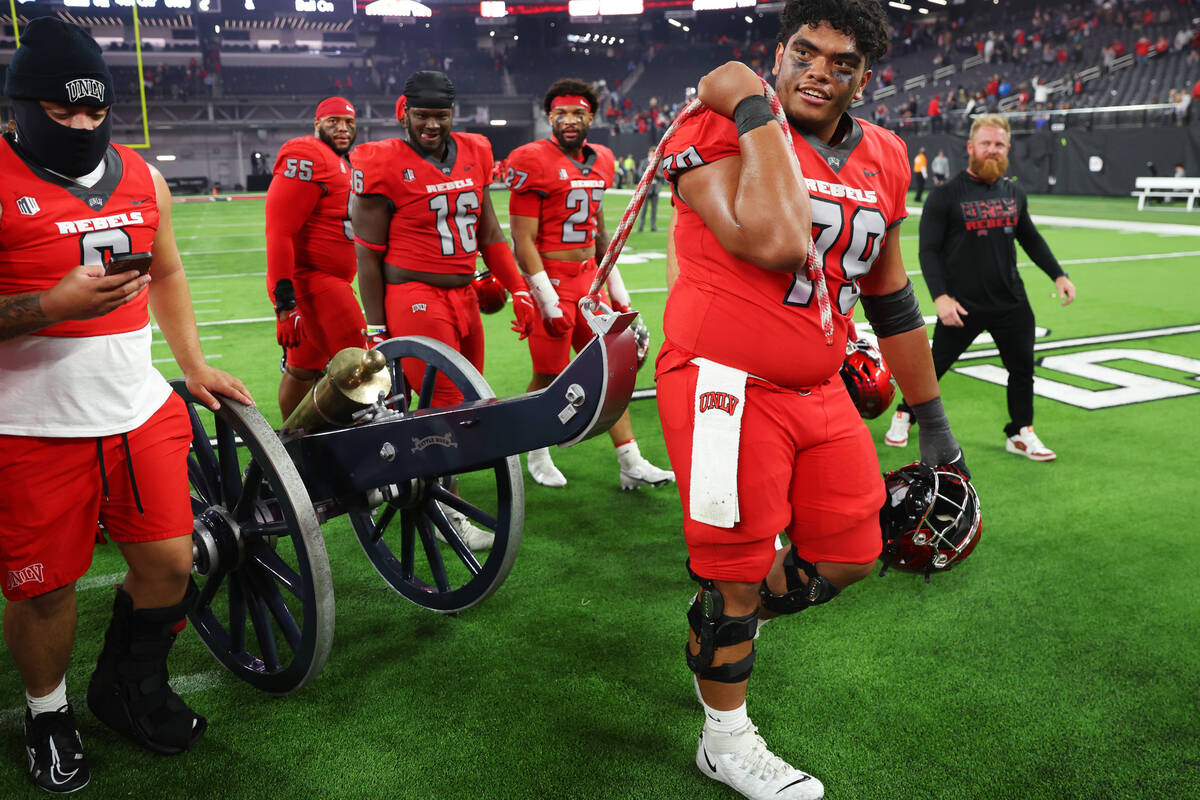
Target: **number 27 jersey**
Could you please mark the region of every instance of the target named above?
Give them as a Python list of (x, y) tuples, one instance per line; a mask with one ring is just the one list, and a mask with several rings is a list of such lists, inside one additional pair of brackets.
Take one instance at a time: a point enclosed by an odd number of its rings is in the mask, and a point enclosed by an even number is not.
[(613, 185), (615, 160), (611, 149), (601, 145), (583, 145), (584, 160), (580, 163), (567, 156), (552, 139), (541, 139), (516, 148), (506, 160), (505, 180), (511, 192), (509, 214), (539, 218), (536, 246), (540, 253), (584, 247), (594, 241), (597, 227), (596, 218), (600, 209), (605, 189)]

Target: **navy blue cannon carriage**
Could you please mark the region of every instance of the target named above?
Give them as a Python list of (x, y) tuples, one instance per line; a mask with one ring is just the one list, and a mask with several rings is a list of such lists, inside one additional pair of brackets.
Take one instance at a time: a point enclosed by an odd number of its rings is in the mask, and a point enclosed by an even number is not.
[[(553, 444), (570, 445), (607, 430), (629, 404), (637, 368), (635, 337), (629, 327), (636, 314), (588, 314), (597, 334), (549, 388), (500, 400), (466, 359), (441, 343), (424, 337), (397, 338), (379, 345), (377, 353), (351, 348), (336, 356), (322, 381), (279, 433), (253, 408), (225, 398), (216, 413), (194, 400), (180, 379), (172, 386), (186, 401), (194, 434), (188, 465), (194, 516), (194, 579), (201, 595), (189, 619), (211, 652), (236, 676), (265, 691), (283, 695), (304, 686), (323, 670), (334, 636), (334, 599), (330, 565), (320, 525), (345, 513), (367, 557), (384, 580), (401, 595), (430, 610), (450, 615), (483, 601), (504, 582), (516, 558), (524, 522), (524, 491), (518, 454)], [(495, 536), (492, 550), (473, 554), (448, 519), (448, 507)], [(464, 394), (464, 402), (451, 407), (429, 407), (437, 375), (444, 375)], [(405, 385), (401, 366), (411, 358), (426, 364), (421, 387)], [(348, 370), (353, 376), (339, 394), (332, 391), (327, 381)]]

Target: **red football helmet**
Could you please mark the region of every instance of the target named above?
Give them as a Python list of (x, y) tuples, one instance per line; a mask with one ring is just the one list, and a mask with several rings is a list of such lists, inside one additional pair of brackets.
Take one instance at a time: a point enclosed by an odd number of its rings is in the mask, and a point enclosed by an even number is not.
[(981, 513), (978, 495), (969, 480), (951, 469), (933, 468), (917, 462), (885, 474), (886, 500), (879, 514), (883, 540), (883, 572), (893, 565), (900, 570), (924, 574), (928, 583), (931, 572), (948, 570), (963, 560), (975, 549), (981, 534)]
[(890, 371), (874, 343), (866, 338), (859, 338), (853, 341), (847, 339), (847, 355), (839, 372), (852, 399), (861, 416), (866, 419), (876, 418), (890, 406), (895, 392)]
[(505, 306), (507, 301), (506, 290), (497, 278), (487, 269), (475, 276), (473, 283), (478, 299), (481, 312), (489, 314), (500, 312)]

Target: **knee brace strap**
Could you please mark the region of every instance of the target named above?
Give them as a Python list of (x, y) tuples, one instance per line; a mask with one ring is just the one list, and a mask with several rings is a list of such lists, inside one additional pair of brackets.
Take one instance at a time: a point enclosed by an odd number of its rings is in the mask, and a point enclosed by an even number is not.
[[(765, 579), (760, 588), (760, 596), (764, 607), (778, 614), (790, 614), (799, 612), (810, 606), (822, 604), (836, 597), (841, 592), (833, 583), (818, 573), (815, 565), (801, 558), (793, 544), (783, 562), (783, 567), (787, 589), (786, 593), (777, 595), (771, 592)], [(802, 583), (800, 576), (801, 569), (808, 576), (808, 584)]]
[(752, 642), (757, 629), (758, 609), (740, 618), (724, 615), (723, 597), (711, 580), (694, 576), (701, 586), (700, 594), (688, 611), (688, 620), (700, 646), (699, 652), (693, 655), (685, 645), (685, 655), (688, 667), (702, 679), (730, 683), (736, 683), (747, 679), (752, 671), (755, 656), (753, 645), (749, 655), (737, 662), (716, 666), (712, 665), (716, 649), (735, 645), (748, 641)]

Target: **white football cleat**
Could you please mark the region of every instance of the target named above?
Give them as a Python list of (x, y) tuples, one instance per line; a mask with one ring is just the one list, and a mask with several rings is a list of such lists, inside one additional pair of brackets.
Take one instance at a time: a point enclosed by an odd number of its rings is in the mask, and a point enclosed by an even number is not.
[(1022, 455), (1034, 461), (1046, 462), (1056, 460), (1056, 453), (1045, 445), (1035, 433), (1032, 425), (1021, 428), (1018, 433), (1007, 438), (1006, 445), (1007, 452)]
[(750, 724), (737, 734), (713, 734), (706, 730), (701, 732), (696, 758), (697, 767), (708, 777), (731, 787), (750, 800), (818, 800), (824, 797), (824, 787), (818, 779), (793, 767), (770, 751), (754, 725)]
[[(494, 543), (494, 534), (476, 526), (462, 513), (445, 504), (439, 504), (464, 543), (471, 551), (483, 551), (490, 550)], [(445, 544), (446, 540), (441, 532), (435, 525), (435, 535), (438, 540)]]
[(659, 486), (675, 481), (675, 475), (673, 471), (660, 469), (644, 458), (640, 458), (628, 467), (622, 466), (620, 470), (620, 479), (621, 489), (625, 491), (635, 490), (643, 486)]
[(539, 448), (529, 452), (527, 457), (528, 471), (537, 484), (552, 488), (563, 488), (567, 483), (565, 476), (558, 470), (551, 458), (548, 448)]
[(908, 444), (909, 431), (913, 423), (911, 414), (904, 411), (896, 410), (884, 439), (885, 445), (893, 447), (902, 448)]

